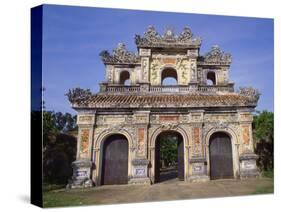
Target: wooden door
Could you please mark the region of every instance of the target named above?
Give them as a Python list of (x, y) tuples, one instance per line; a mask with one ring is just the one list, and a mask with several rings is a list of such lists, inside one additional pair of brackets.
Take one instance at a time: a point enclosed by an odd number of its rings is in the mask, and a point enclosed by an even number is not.
[(180, 180), (184, 180), (184, 146), (183, 141), (181, 136), (178, 136), (178, 163), (177, 167), (178, 171), (178, 177)]
[(160, 158), (161, 160), (160, 155), (161, 157), (160, 152), (160, 141), (158, 140), (156, 140), (155, 149), (155, 162), (154, 162), (155, 167), (154, 171), (155, 169), (154, 178), (154, 183), (160, 182), (160, 162), (161, 162)]
[(113, 135), (108, 138), (104, 143), (103, 151), (102, 172), (102, 180), (101, 184), (104, 185), (125, 184), (129, 183), (128, 182), (128, 143), (126, 138), (122, 135)]
[(210, 139), (210, 175), (211, 179), (233, 178), (233, 168), (232, 149), (230, 137), (227, 134), (219, 132), (212, 135)]

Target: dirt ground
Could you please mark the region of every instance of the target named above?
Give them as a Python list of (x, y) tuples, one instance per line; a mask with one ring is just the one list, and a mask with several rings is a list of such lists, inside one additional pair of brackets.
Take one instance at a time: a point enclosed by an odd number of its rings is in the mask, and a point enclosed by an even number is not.
[(200, 198), (223, 197), (257, 194), (273, 193), (273, 179), (267, 178), (263, 178), (259, 179), (235, 180), (216, 180), (203, 183), (189, 183), (175, 179), (152, 185), (142, 186), (144, 185), (115, 185), (95, 187), (88, 189), (79, 189), (67, 190), (63, 189), (44, 193), (44, 206), (47, 207), (66, 206), (96, 204), (103, 204), (126, 203), (139, 202), (162, 201)]

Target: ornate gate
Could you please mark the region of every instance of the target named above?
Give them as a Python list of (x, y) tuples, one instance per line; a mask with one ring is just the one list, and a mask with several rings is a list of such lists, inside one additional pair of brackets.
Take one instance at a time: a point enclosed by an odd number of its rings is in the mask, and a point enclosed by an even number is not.
[(102, 167), (102, 173), (101, 184), (104, 185), (123, 184), (127, 184), (128, 182), (128, 142), (124, 135), (112, 135), (107, 139), (105, 140), (103, 148)]
[(210, 150), (209, 148), (210, 154), (210, 175), (211, 179), (233, 178), (233, 167), (232, 150), (231, 141), (229, 136), (225, 133), (221, 132), (217, 132), (212, 135), (210, 139)]

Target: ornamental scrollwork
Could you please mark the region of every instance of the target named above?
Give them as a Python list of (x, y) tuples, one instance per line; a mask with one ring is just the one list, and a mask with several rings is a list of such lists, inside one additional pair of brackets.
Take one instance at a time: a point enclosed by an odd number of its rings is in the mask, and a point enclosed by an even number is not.
[(243, 96), (248, 97), (251, 101), (256, 102), (258, 101), (260, 96), (260, 92), (258, 90), (251, 87), (240, 87), (239, 90), (239, 94)]
[(119, 43), (116, 48), (115, 50), (114, 48), (112, 55), (106, 50), (101, 52), (100, 55), (100, 56), (102, 60), (105, 64), (125, 64), (129, 63), (132, 64), (136, 64), (140, 63), (140, 57), (136, 54), (127, 50), (125, 44), (121, 43)]
[(204, 62), (211, 63), (223, 63), (230, 64), (232, 62), (232, 58), (230, 54), (226, 53), (223, 52), (218, 45), (214, 45), (211, 50), (211, 51), (207, 53), (204, 57)]
[(193, 45), (200, 45), (201, 43), (201, 39), (199, 38), (193, 38), (193, 35), (191, 31), (188, 27), (184, 27), (183, 31), (178, 35), (176, 35), (171, 27), (167, 27), (163, 35), (162, 36), (157, 32), (153, 26), (149, 26), (143, 37), (139, 35), (135, 35), (135, 42), (138, 46), (149, 47), (172, 46)]
[(90, 89), (75, 88), (73, 89), (69, 89), (68, 93), (64, 94), (68, 97), (69, 102), (73, 104), (74, 103), (78, 103), (91, 97), (92, 95), (91, 91), (90, 90)]
[(179, 125), (180, 124), (172, 124), (168, 123), (170, 124), (162, 124), (161, 127), (163, 130), (174, 130), (178, 129)]
[(186, 25), (183, 30), (180, 35), (179, 34), (178, 40), (182, 42), (186, 42), (187, 41), (193, 37), (193, 33), (191, 32), (190, 27), (189, 29)]

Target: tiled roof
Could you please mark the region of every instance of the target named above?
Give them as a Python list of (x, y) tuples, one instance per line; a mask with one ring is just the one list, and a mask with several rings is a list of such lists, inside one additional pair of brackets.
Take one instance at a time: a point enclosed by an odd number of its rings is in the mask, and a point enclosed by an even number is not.
[(144, 95), (142, 94), (124, 94), (120, 95), (106, 94), (99, 94), (93, 95), (89, 97), (78, 102), (73, 103), (73, 108), (137, 108), (141, 107), (145, 108), (178, 107), (180, 108), (185, 107), (208, 107), (231, 106), (256, 106), (256, 102), (245, 96), (241, 95), (237, 93), (231, 93), (227, 94), (204, 95), (194, 94), (176, 94), (172, 95), (166, 94), (161, 95), (151, 94)]

